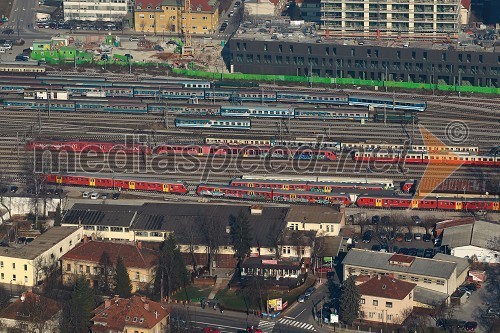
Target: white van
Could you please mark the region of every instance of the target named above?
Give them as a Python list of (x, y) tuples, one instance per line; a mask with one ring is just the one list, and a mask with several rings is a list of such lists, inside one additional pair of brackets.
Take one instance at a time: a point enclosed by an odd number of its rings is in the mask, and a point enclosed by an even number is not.
[(89, 198), (90, 194), (90, 193), (86, 191), (84, 192), (83, 193), (82, 197), (86, 199), (87, 198)]
[(100, 195), (98, 194), (100, 193), (95, 192), (91, 193), (90, 198), (90, 199), (94, 200), (98, 199)]
[(0, 53), (6, 53), (6, 49), (2, 47), (0, 47)]

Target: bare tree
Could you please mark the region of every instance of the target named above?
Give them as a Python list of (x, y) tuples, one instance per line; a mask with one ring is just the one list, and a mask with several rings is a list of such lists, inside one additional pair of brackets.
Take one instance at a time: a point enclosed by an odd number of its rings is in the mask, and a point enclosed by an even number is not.
[(107, 292), (110, 290), (110, 276), (112, 275), (113, 271), (113, 263), (109, 255), (106, 251), (104, 251), (101, 256), (99, 260), (99, 280), (101, 288), (102, 291)]
[(213, 217), (208, 217), (202, 220), (201, 229), (203, 238), (207, 251), (207, 264), (210, 272), (212, 269), (212, 263), (219, 250), (220, 247), (227, 244), (226, 239), (227, 234), (225, 229), (226, 225), (226, 221), (221, 220)]
[(402, 310), (400, 314), (396, 316), (396, 317), (393, 321), (394, 324), (403, 325), (407, 332), (414, 332), (418, 333), (420, 332), (424, 332), (425, 328), (427, 325), (426, 317), (422, 315), (416, 314), (412, 307), (407, 308)]

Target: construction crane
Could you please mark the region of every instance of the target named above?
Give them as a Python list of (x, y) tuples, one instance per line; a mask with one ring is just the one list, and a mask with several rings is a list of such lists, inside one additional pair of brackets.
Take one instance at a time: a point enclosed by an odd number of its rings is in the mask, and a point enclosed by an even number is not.
[(185, 37), (184, 44), (182, 48), (182, 57), (186, 57), (195, 55), (194, 54), (194, 48), (192, 44), (190, 29), (191, 7), (191, 5), (190, 0), (184, 0), (184, 12), (186, 20), (184, 33)]

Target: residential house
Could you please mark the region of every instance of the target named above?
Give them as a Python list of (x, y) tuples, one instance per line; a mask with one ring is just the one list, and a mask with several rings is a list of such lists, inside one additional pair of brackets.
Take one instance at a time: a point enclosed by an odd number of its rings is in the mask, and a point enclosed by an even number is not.
[(359, 293), (361, 297), (360, 318), (365, 320), (391, 324), (401, 324), (411, 313), (413, 306), (413, 295), (416, 284), (409, 282), (400, 280), (390, 276), (377, 274), (365, 282), (358, 285)]
[(462, 258), (468, 259), (477, 262), (492, 264), (500, 264), (500, 251), (498, 251), (500, 244), (500, 224), (495, 222), (479, 221), (475, 221), (472, 223), (454, 226), (446, 228), (443, 232), (442, 245), (447, 245), (451, 250), (451, 255)]
[(70, 286), (74, 284), (77, 276), (84, 275), (92, 287), (102, 286), (107, 280), (111, 288), (113, 284), (114, 269), (118, 257), (122, 258), (132, 283), (132, 292), (143, 291), (147, 289), (154, 281), (158, 259), (158, 252), (147, 248), (143, 248), (140, 242), (136, 244), (130, 243), (95, 241), (90, 240), (85, 236), (84, 241), (72, 250), (67, 253), (61, 258), (62, 266), (62, 270), (63, 284)]
[(90, 332), (95, 333), (135, 332), (148, 333), (162, 333), (167, 331), (170, 317), (170, 310), (166, 307), (159, 303), (152, 301), (147, 298), (133, 295), (131, 298), (127, 299), (117, 297), (107, 300), (94, 310), (94, 316), (91, 320), (93, 324), (90, 329)]
[[(219, 23), (219, 9), (218, 2), (213, 0), (191, 0), (191, 12), (188, 16), (184, 9), (184, 1), (170, 0), (138, 0), (136, 2), (134, 14), (135, 30), (139, 32), (152, 32), (156, 34), (175, 33), (180, 33), (188, 31), (192, 34), (210, 34), (215, 32)], [(189, 23), (189, 30), (185, 27)]]
[(414, 297), (416, 301), (425, 304), (439, 300), (447, 299), (467, 278), (470, 266), (467, 260), (448, 255), (438, 254), (432, 259), (416, 257), (398, 254), (380, 252), (361, 249), (351, 249), (347, 254), (342, 263), (344, 267), (344, 277), (348, 277), (352, 275), (368, 275), (379, 274), (388, 275), (399, 280), (408, 281), (417, 285)]
[(14, 247), (4, 247), (0, 248), (0, 283), (8, 284), (20, 287), (32, 287), (38, 285), (38, 282), (44, 279), (44, 267), (56, 265), (61, 257), (80, 243), (83, 232), (83, 228), (73, 227), (54, 227), (49, 229), (44, 233), (36, 237), (32, 242), (22, 245)]
[(290, 230), (311, 231), (316, 232), (317, 236), (338, 236), (341, 230), (345, 225), (345, 209), (339, 207), (321, 206), (298, 206), (292, 205), (289, 210), (286, 217), (287, 228)]
[(22, 294), (21, 297), (0, 310), (0, 321), (2, 328), (6, 329), (16, 327), (21, 327), (27, 331), (31, 332), (48, 333), (54, 333), (59, 332), (59, 319), (61, 312), (61, 306), (57, 301), (35, 293), (30, 290)]

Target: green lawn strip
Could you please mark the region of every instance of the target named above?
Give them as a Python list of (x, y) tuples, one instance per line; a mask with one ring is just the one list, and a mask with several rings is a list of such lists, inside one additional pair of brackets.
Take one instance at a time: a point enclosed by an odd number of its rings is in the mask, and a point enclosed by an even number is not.
[(198, 286), (190, 285), (185, 288), (187, 289), (181, 288), (174, 296), (173, 294), (172, 299), (179, 301), (181, 301), (192, 300), (197, 302), (202, 298), (206, 298), (210, 294), (212, 287), (213, 286)]

